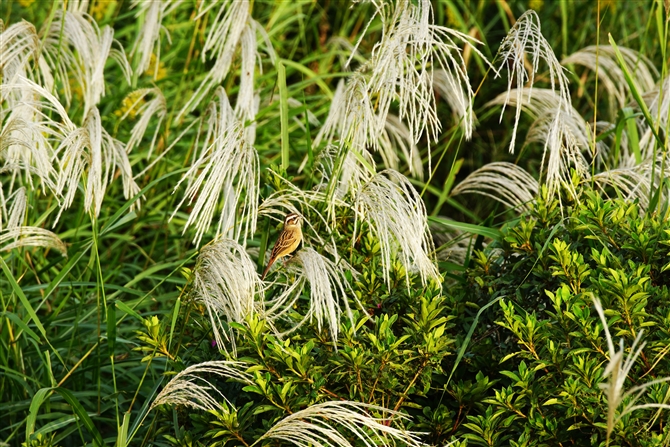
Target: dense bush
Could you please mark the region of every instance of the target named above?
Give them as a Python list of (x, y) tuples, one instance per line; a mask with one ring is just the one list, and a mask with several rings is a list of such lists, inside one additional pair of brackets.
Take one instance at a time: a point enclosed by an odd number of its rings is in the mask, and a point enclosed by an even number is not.
[[(471, 432), (463, 436), (478, 445), (604, 445), (609, 410), (616, 413), (612, 445), (666, 445), (668, 434), (664, 416), (655, 408), (623, 411), (633, 404), (667, 403), (670, 389), (664, 379), (670, 370), (670, 361), (666, 356), (670, 342), (668, 327), (670, 315), (668, 256), (670, 237), (666, 214), (643, 214), (638, 204), (617, 200), (605, 200), (595, 193), (587, 192), (580, 202), (561, 210), (556, 201), (538, 200), (530, 213), (503, 227), (503, 239), (475, 257), (462, 294), (465, 300), (478, 306), (495, 301), (499, 303), (484, 313), (458, 374), (467, 370), (485, 375), (494, 385), (488, 395), (469, 412), (465, 426)], [(633, 358), (628, 378), (605, 373), (613, 354), (608, 350), (605, 329), (594, 308), (594, 299), (601, 300), (614, 344), (621, 338), (625, 347), (624, 356)], [(625, 379), (624, 390), (658, 380), (650, 386), (623, 398), (620, 406), (608, 401), (602, 384)], [(638, 356), (633, 355), (639, 337), (647, 344)]]

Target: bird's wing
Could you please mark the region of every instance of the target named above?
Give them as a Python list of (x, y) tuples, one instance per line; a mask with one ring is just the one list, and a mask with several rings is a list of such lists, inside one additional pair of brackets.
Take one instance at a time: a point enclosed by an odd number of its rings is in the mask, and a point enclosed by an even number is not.
[(271, 254), (271, 258), (275, 258), (283, 252), (290, 248), (294, 241), (295, 235), (293, 231), (282, 231), (279, 236), (274, 246)]

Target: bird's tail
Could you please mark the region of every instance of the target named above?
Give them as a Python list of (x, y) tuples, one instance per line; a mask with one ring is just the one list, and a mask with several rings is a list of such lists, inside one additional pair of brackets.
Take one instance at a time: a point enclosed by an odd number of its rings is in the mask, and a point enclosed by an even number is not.
[(275, 260), (274, 258), (271, 258), (268, 263), (268, 264), (263, 273), (261, 277), (261, 280), (265, 280), (263, 279), (265, 278), (267, 273), (273, 264), (274, 264)]

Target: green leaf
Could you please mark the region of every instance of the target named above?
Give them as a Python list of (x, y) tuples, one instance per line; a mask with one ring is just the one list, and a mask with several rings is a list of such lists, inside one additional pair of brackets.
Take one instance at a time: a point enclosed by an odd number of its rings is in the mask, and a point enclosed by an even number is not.
[(127, 437), (130, 419), (130, 413), (126, 412), (128, 413), (124, 413), (122, 425), (119, 429), (117, 436), (117, 441), (115, 447), (126, 447), (128, 443), (127, 441)]
[(35, 427), (35, 423), (39, 409), (42, 404), (46, 398), (50, 395), (53, 389), (54, 388), (43, 388), (37, 391), (33, 397), (29, 408), (28, 415), (26, 419), (26, 427), (25, 436), (26, 440), (30, 439), (30, 435), (34, 433)]
[(108, 355), (113, 356), (115, 351), (116, 337), (116, 306), (107, 306), (107, 335)]
[[(39, 336), (33, 331), (29, 327), (19, 316), (11, 312), (1, 312), (0, 317), (5, 316), (16, 324), (22, 331), (26, 333), (37, 342), (40, 343)], [(15, 335), (15, 339), (18, 339), (21, 334), (20, 332)]]
[(120, 310), (134, 317), (140, 321), (140, 323), (144, 319), (133, 309), (120, 300), (116, 300), (115, 302), (115, 306)]
[(46, 332), (43, 326), (29, 301), (16, 281), (9, 268), (2, 257), (0, 257), (0, 265), (14, 292), (19, 298), (28, 315), (44, 338), (46, 339)]
[(271, 411), (276, 411), (277, 409), (278, 408), (272, 405), (258, 405), (260, 406), (255, 407), (253, 411), (253, 415), (256, 415), (264, 413)]
[(280, 100), (280, 114), (281, 136), (281, 167), (284, 173), (288, 171), (290, 161), (289, 148), (288, 112), (288, 91), (286, 83), (286, 73), (285, 68), (282, 62), (278, 61), (276, 65), (278, 78), (277, 78)]
[(102, 437), (90, 418), (88, 414), (73, 394), (68, 390), (61, 387), (53, 388), (53, 390), (59, 393), (71, 406), (76, 414), (89, 432), (93, 437), (94, 445), (103, 446), (104, 444)]
[(171, 323), (169, 340), (168, 345), (170, 349), (171, 345), (173, 337), (174, 329), (176, 325), (177, 317), (178, 317), (181, 304), (181, 297), (179, 297), (176, 301), (173, 309), (173, 313)]
[(445, 226), (451, 228), (465, 232), (487, 237), (492, 239), (499, 240), (502, 238), (501, 232), (494, 228), (454, 221), (438, 217), (430, 216), (429, 215), (428, 220)]
[(627, 83), (634, 98), (641, 110), (646, 122), (650, 128), (658, 143), (661, 147), (666, 146), (657, 129), (659, 123), (654, 123), (652, 116), (638, 88), (618, 47), (614, 39), (611, 34), (608, 34), (609, 41), (615, 52), (618, 63), (624, 73), (624, 76)]

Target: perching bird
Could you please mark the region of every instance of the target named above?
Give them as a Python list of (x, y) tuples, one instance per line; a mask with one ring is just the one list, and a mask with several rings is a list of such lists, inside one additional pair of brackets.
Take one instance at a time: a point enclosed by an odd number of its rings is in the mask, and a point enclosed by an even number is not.
[(269, 261), (262, 275), (262, 280), (263, 280), (274, 262), (281, 258), (291, 255), (298, 247), (302, 239), (302, 235), (301, 226), (302, 218), (299, 214), (291, 213), (286, 216), (283, 229), (278, 238), (272, 250)]

